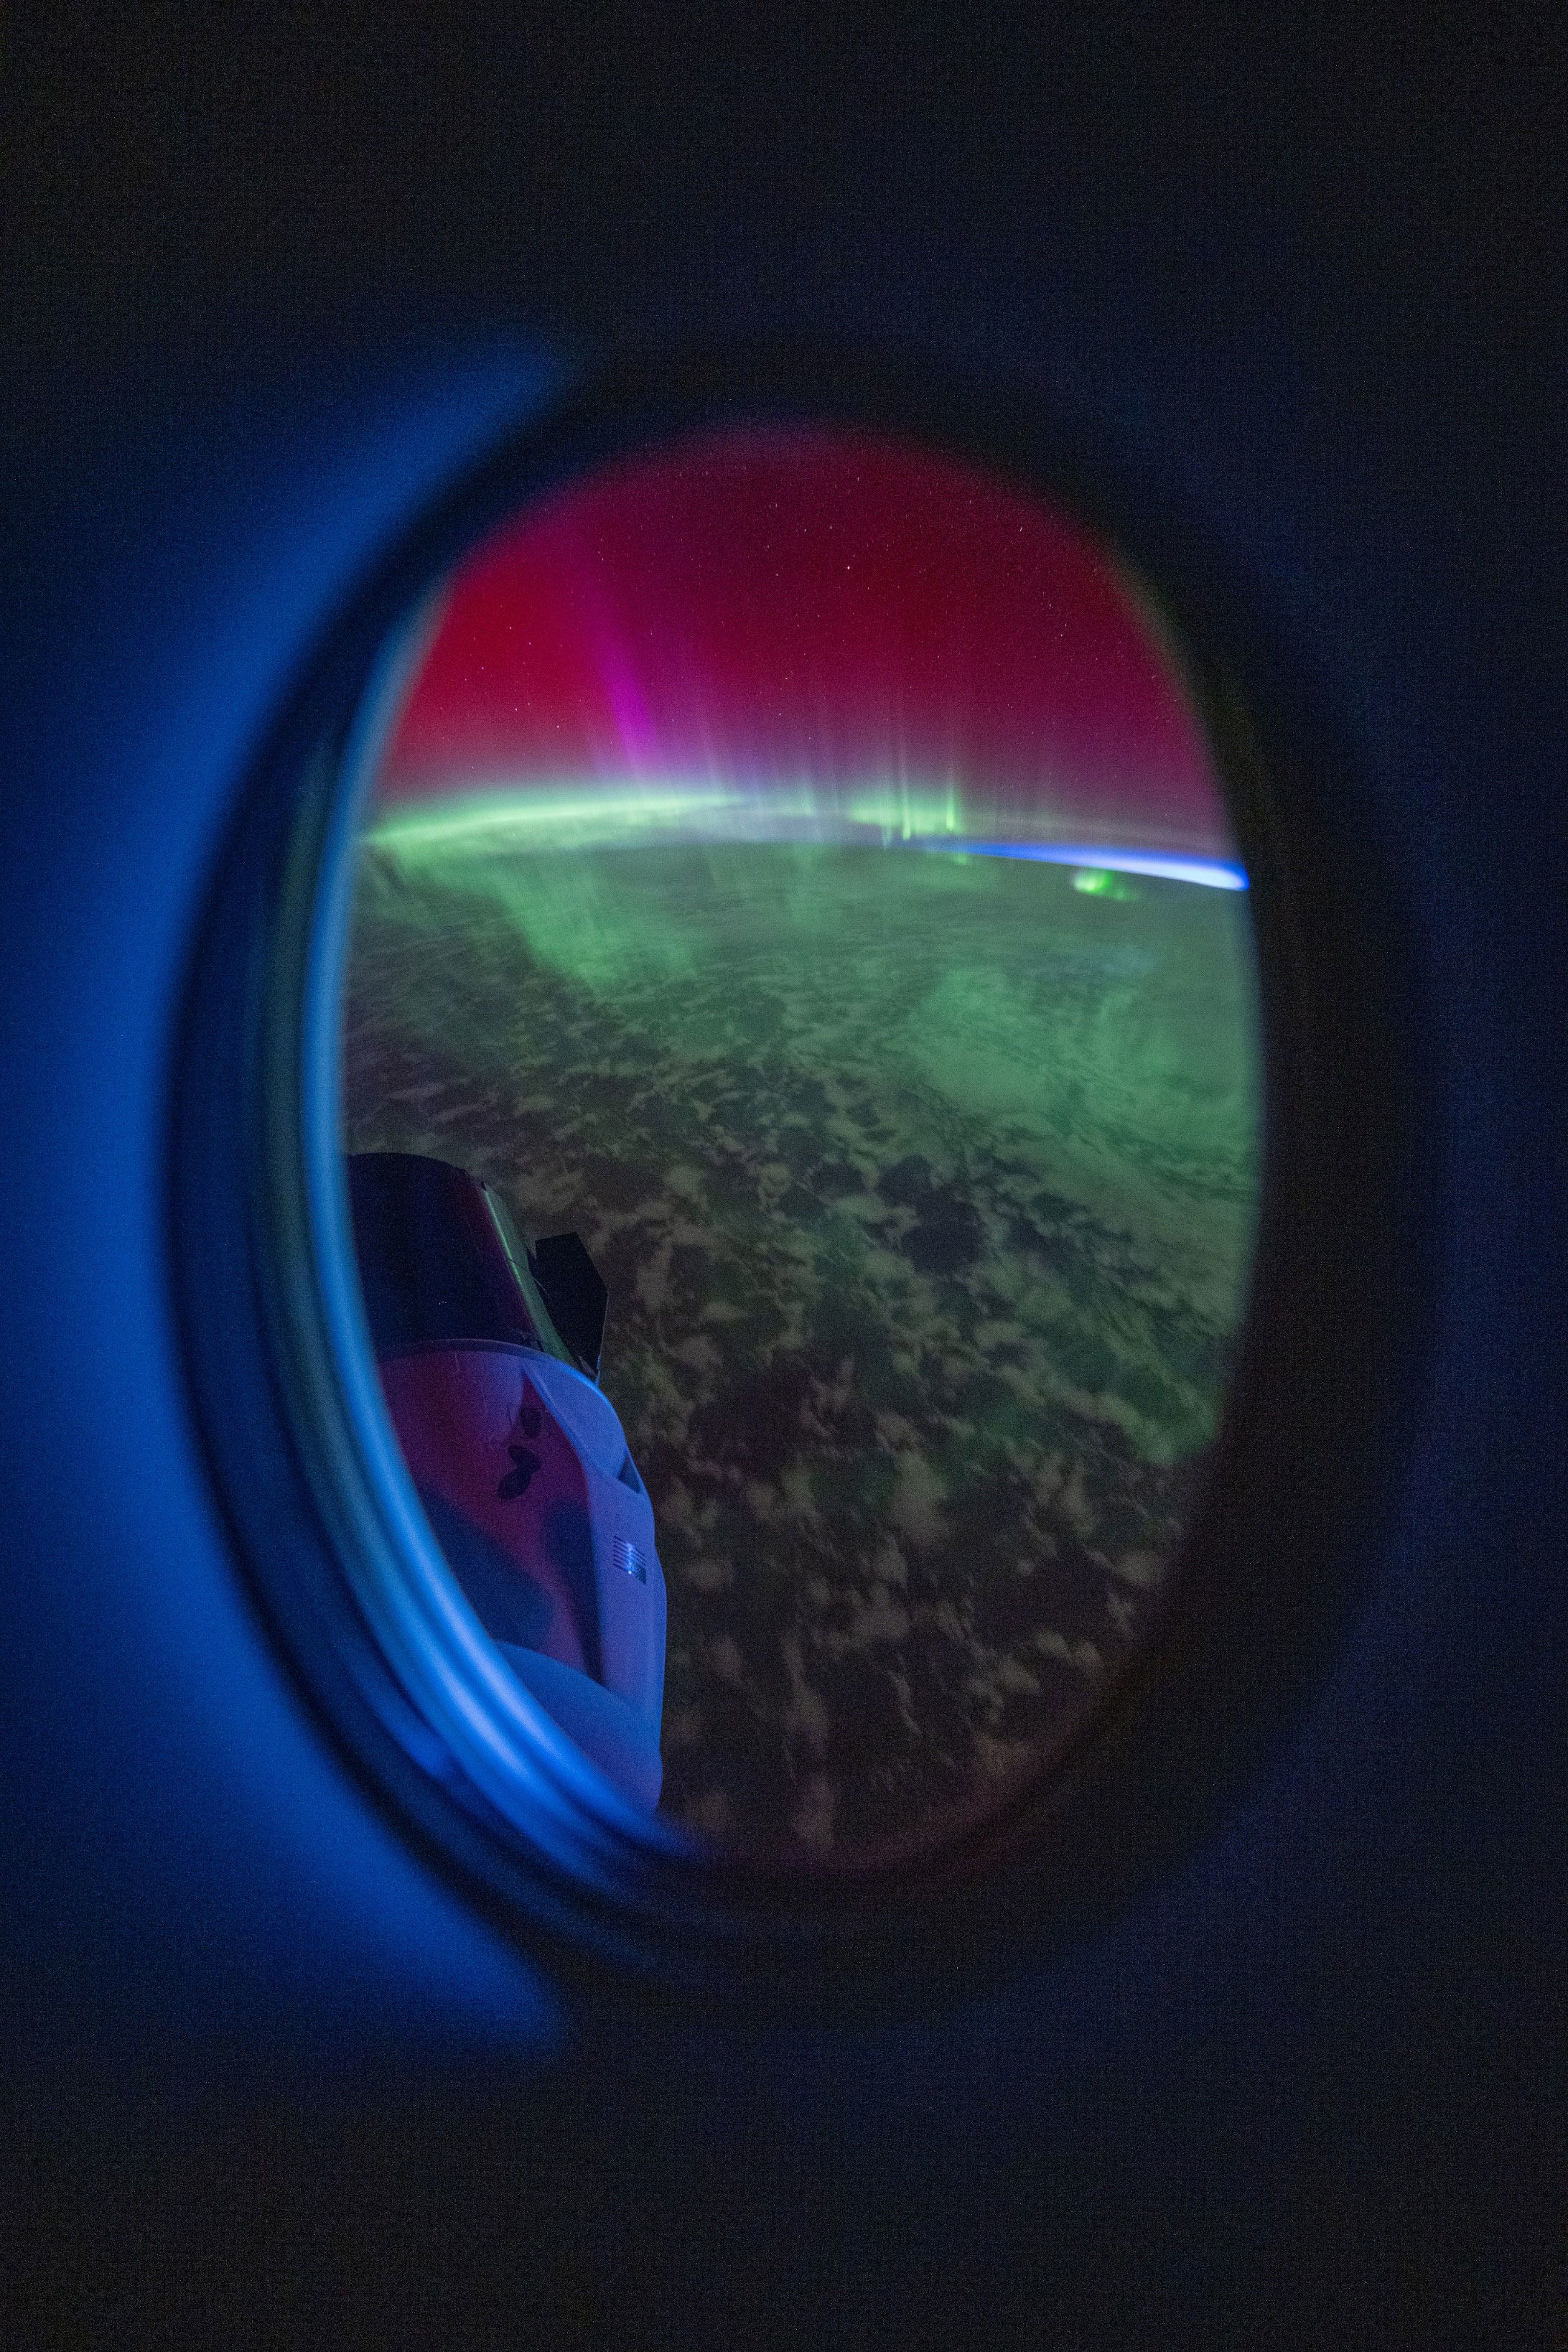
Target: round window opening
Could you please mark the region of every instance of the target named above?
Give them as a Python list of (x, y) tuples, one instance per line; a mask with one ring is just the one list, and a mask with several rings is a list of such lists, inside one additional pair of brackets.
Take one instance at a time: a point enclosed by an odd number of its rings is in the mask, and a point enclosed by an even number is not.
[(358, 813), (342, 1044), (342, 1138), (363, 1305), (389, 1424), (469, 1636), (587, 1763), (615, 1817), (655, 1817), (680, 1844), (786, 1866), (854, 1865), (937, 1841), (1075, 1750), (1180, 1602), (1179, 1552), (1204, 1484), (1248, 1289), (1260, 1181), (1261, 1056), (1248, 897), (1209, 746), (1179, 661), (1146, 593), (1080, 525), (1016, 484), (914, 443), (847, 430), (773, 426), (709, 432), (616, 461), (533, 500), (465, 556), (425, 614)]

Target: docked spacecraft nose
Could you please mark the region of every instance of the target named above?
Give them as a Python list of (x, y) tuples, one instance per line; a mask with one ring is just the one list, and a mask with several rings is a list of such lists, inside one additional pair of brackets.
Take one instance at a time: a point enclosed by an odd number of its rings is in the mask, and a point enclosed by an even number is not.
[(405, 1462), (453, 1579), (520, 1681), (622, 1793), (651, 1810), (662, 1782), (658, 1744), (665, 1654), (665, 1595), (650, 1503), (614, 1409), (595, 1381), (606, 1293), (576, 1236), (561, 1237), (529, 1257), (496, 1194), (463, 1170), (415, 1154), (351, 1155), (348, 1165), (361, 1281), (384, 1395)]

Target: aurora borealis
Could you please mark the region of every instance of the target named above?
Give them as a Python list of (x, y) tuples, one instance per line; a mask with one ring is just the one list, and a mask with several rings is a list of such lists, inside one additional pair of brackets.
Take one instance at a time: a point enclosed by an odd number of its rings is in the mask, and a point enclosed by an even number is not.
[(1083, 841), (1225, 858), (1233, 856), (1204, 737), (1146, 612), (1088, 537), (1021, 491), (916, 447), (855, 436), (773, 429), (740, 433), (616, 465), (542, 501), (475, 551), (454, 584), (388, 750), (376, 795), (384, 817), (450, 798), (528, 800), (575, 814), (600, 798), (629, 821), (704, 835), (720, 814), (826, 821), (975, 840)]

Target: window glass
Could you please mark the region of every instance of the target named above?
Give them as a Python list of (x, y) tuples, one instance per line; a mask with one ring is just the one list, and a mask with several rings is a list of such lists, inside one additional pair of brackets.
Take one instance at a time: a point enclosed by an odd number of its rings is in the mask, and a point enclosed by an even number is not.
[(1157, 1630), (1221, 1412), (1249, 1270), (1259, 1176), (1260, 1062), (1248, 898), (1206, 738), (1150, 603), (1083, 529), (1016, 485), (913, 444), (851, 433), (767, 427), (700, 437), (618, 462), (535, 502), (470, 552), (437, 608), (363, 815), (350, 969), (344, 1125), (367, 1305), (392, 1421), (454, 1577), (520, 1676), (622, 1790), (703, 1839), (767, 1855), (839, 1862), (920, 1837), (1062, 1752)]

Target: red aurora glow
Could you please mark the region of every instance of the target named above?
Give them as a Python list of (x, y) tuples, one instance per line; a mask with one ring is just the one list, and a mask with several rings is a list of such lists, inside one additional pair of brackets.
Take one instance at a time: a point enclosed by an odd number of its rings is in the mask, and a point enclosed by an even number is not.
[(900, 782), (915, 793), (952, 784), (1020, 832), (1077, 824), (1080, 837), (1149, 842), (1226, 856), (1229, 841), (1211, 759), (1184, 688), (1125, 585), (1084, 534), (1014, 487), (913, 446), (852, 434), (769, 427), (698, 440), (612, 466), (543, 500), (486, 541), (462, 566), (390, 746), (379, 790), (384, 807), (461, 793), (698, 778), (757, 792), (805, 782), (833, 790)]

